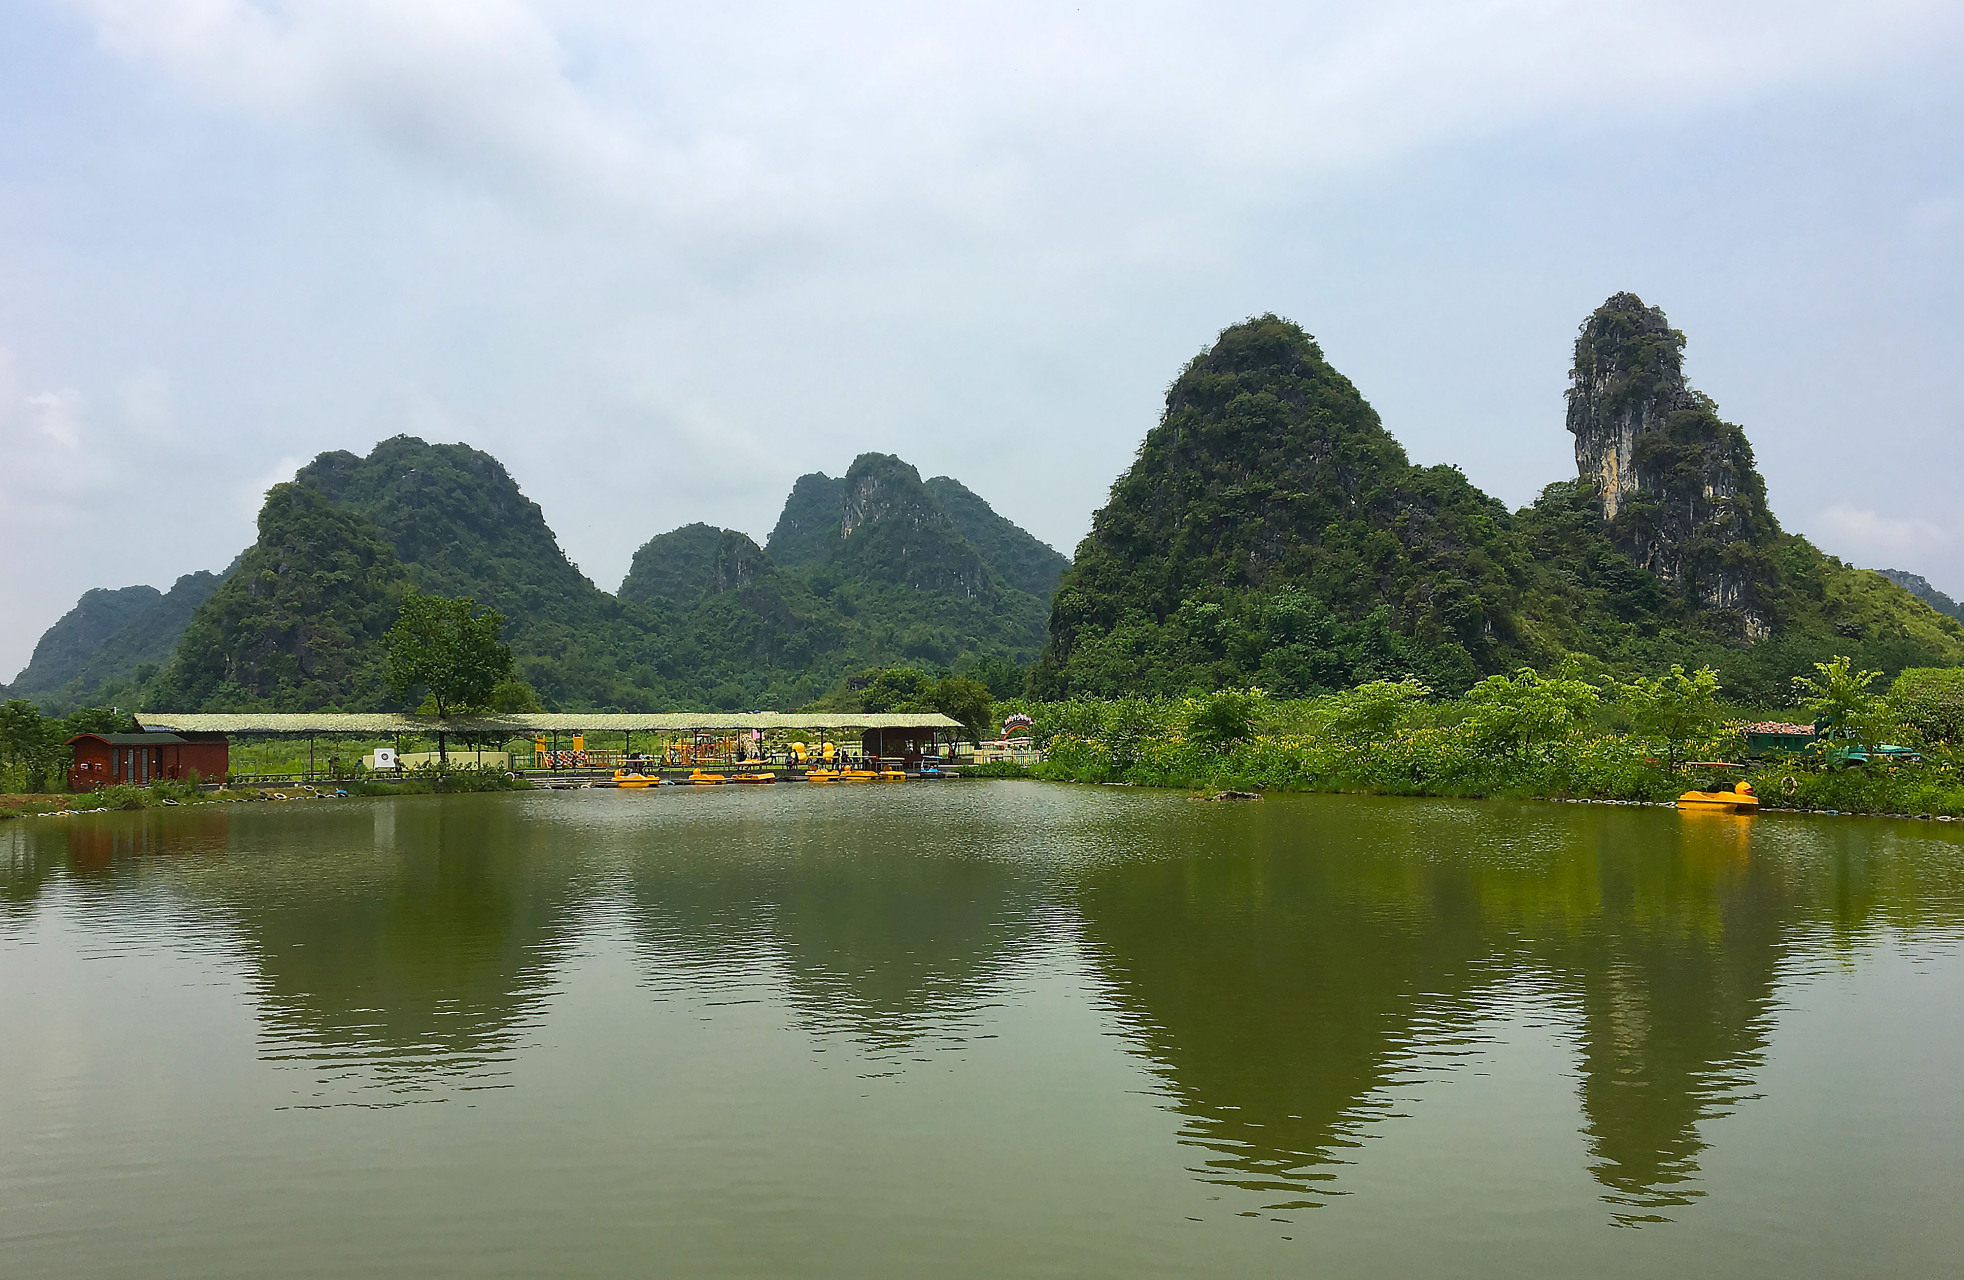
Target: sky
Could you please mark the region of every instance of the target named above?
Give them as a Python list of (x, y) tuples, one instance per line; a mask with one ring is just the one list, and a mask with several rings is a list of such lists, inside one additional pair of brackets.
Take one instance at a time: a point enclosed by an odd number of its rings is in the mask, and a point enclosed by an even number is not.
[(1910, 569), (1964, 596), (1964, 305), (1964, 4), (1918, 0), (1380, 0), (1377, 4), (1055, 3), (616, 4), (595, 0), (0, 0), (0, 676), (82, 592), (221, 568), (251, 540), (261, 495), (315, 455), (407, 433), (484, 448), (506, 464), (587, 576), (611, 591), (646, 538), (697, 519), (765, 538), (794, 479), (876, 449), (961, 481), (1067, 554), (1157, 418), (1168, 382), (1225, 325), (1272, 310), (1304, 325), (1419, 463), (1449, 463), (1513, 506), (1575, 471), (1562, 397), (1576, 328), (1612, 292), (1635, 291), (1686, 333), (1689, 378), (1749, 433), (1780, 521), (1852, 563)]

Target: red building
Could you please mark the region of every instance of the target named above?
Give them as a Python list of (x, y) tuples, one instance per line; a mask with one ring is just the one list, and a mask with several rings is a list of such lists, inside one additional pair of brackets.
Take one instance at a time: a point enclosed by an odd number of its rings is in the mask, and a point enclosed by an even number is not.
[(194, 774), (202, 781), (223, 782), (229, 768), (229, 741), (223, 734), (194, 733), (86, 734), (68, 740), (74, 756), (68, 777), (69, 791), (80, 793), (119, 783), (145, 784), (160, 779), (189, 780)]

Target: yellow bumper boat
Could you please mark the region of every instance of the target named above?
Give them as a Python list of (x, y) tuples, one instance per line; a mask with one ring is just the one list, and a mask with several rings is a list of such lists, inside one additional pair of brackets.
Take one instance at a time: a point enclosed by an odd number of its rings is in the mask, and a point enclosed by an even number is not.
[(1750, 813), (1756, 811), (1760, 803), (1750, 783), (1742, 781), (1725, 791), (1688, 791), (1678, 798), (1676, 805), (1680, 810), (1735, 813)]

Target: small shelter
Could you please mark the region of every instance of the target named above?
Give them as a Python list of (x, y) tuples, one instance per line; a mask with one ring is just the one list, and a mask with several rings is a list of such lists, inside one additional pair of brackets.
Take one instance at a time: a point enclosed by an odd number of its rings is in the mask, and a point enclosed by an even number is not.
[(223, 781), (229, 769), (229, 742), (225, 735), (214, 733), (159, 733), (113, 734), (84, 733), (67, 740), (74, 756), (68, 777), (68, 790), (79, 793), (123, 783), (142, 785), (161, 779), (188, 780), (194, 775), (203, 780)]
[[(904, 723), (867, 728), (862, 731), (862, 751), (865, 756), (887, 762), (902, 762), (904, 768), (918, 768), (924, 758), (940, 757), (943, 742), (953, 743), (959, 735), (959, 724), (953, 732), (936, 723)], [(939, 715), (912, 717), (921, 720), (935, 721), (948, 719)]]

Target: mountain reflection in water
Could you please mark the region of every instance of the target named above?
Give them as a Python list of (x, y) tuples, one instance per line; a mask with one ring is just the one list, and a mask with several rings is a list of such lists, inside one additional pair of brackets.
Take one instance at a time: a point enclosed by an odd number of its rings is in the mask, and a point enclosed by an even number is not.
[(108, 951), (194, 938), (244, 967), (266, 1059), (312, 1074), (296, 1105), (393, 1105), (511, 1084), (508, 1069), (550, 1018), (550, 998), (588, 951), (618, 937), (646, 1000), (770, 1009), (786, 1034), (845, 1040), (873, 1068), (957, 1050), (1043, 975), (1079, 966), (1102, 1017), (1161, 1082), (1201, 1179), (1254, 1192), (1268, 1211), (1310, 1208), (1346, 1191), (1344, 1171), (1410, 1074), (1454, 1070), (1483, 1052), (1483, 1020), (1530, 997), (1568, 1036), (1591, 1171), (1617, 1222), (1654, 1221), (1697, 1198), (1707, 1121), (1752, 1099), (1786, 973), (1878, 933), (1955, 933), (1964, 901), (1964, 857), (1951, 830), (1906, 824), (1680, 816), (1667, 811), (1304, 796), (1245, 806), (1190, 805), (1173, 796), (1018, 785), (950, 784), (858, 793), (463, 797), (175, 810), (12, 823), (0, 836), (0, 941), (57, 901)]

